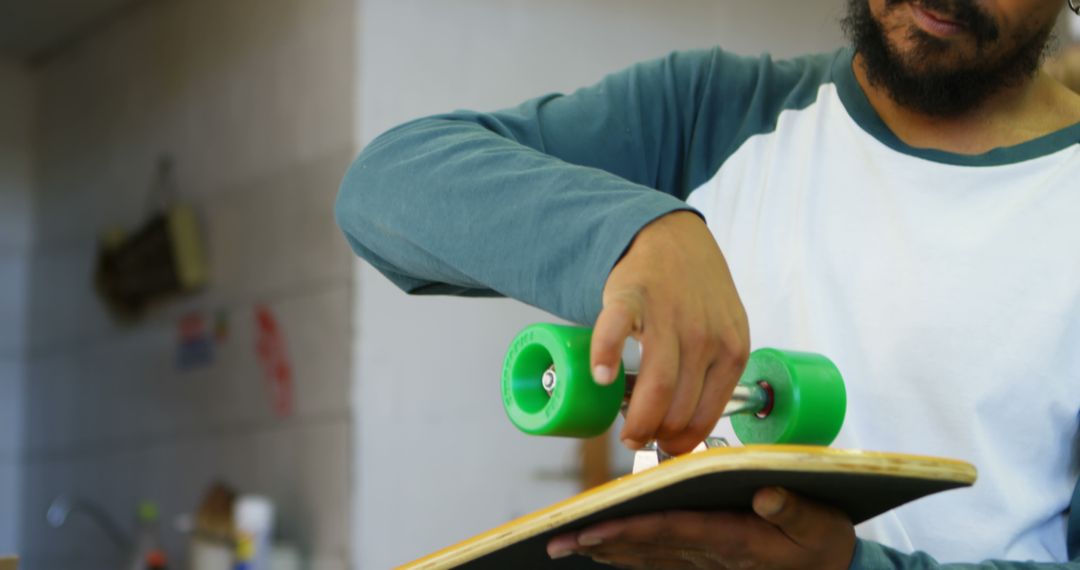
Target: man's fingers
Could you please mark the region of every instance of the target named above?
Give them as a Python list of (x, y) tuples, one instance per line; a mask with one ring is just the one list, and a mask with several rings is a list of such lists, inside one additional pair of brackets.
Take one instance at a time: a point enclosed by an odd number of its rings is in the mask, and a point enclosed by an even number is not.
[(641, 552), (623, 548), (613, 549), (599, 549), (591, 550), (584, 554), (592, 558), (595, 562), (620, 569), (643, 570), (695, 570), (706, 566), (698, 562), (706, 562), (705, 557), (693, 552), (686, 552), (670, 549), (654, 548)]
[(579, 547), (576, 551), (591, 555), (596, 552), (623, 551), (641, 556), (669, 557), (673, 553), (681, 553), (684, 560), (695, 560), (684, 555), (695, 552), (700, 558), (696, 562), (714, 562), (748, 560), (752, 559), (778, 561), (784, 545), (791, 542), (776, 527), (750, 513), (729, 511), (712, 512), (670, 511), (604, 522), (584, 530), (578, 534)]
[(679, 359), (678, 343), (674, 332), (651, 329), (643, 340), (643, 344), (646, 348), (642, 355), (641, 370), (637, 378), (621, 436), (624, 445), (631, 449), (639, 449), (646, 443), (654, 439), (667, 413), (678, 381)]
[(593, 377), (599, 385), (608, 385), (613, 382), (618, 372), (624, 343), (633, 333), (640, 329), (641, 317), (641, 302), (635, 294), (626, 293), (613, 296), (610, 300), (605, 300), (605, 304), (596, 321), (591, 342), (591, 353), (590, 357)]
[(723, 512), (667, 511), (604, 522), (581, 531), (577, 536), (580, 545), (592, 547), (616, 542), (621, 543), (652, 544), (660, 546), (683, 548), (694, 548), (715, 541), (718, 536), (733, 542), (746, 542), (745, 532), (755, 517), (746, 513)]
[(711, 433), (722, 414), (724, 407), (731, 395), (731, 387), (738, 377), (732, 378), (733, 373), (728, 366), (714, 364), (708, 370), (693, 414), (682, 432), (660, 440), (661, 447), (666, 451), (678, 453), (692, 448), (704, 440)]
[(692, 511), (670, 511), (607, 521), (587, 528), (576, 534), (563, 535), (549, 542), (549, 554), (578, 554), (635, 568), (683, 568), (686, 562), (692, 567), (787, 568), (848, 568), (855, 548), (855, 534), (849, 520), (838, 510), (804, 499), (785, 490), (773, 487), (760, 490), (753, 498), (753, 514), (742, 511), (698, 512)]
[(748, 359), (748, 350), (738, 348), (738, 352), (730, 354), (725, 358), (715, 361), (706, 374), (705, 383), (702, 389), (702, 395), (696, 412), (686, 428), (687, 433), (700, 438), (706, 437), (711, 433), (722, 416), (725, 408), (731, 398), (733, 391), (745, 370)]
[(698, 437), (696, 441), (669, 447), (673, 440), (681, 442), (686, 437), (686, 429), (698, 407), (708, 363), (711, 359), (709, 346), (703, 335), (685, 335), (680, 340), (680, 349), (678, 381), (671, 404), (657, 434), (662, 447), (668, 453), (676, 454), (689, 451), (705, 437)]
[(557, 536), (549, 541), (547, 545), (547, 552), (550, 558), (555, 559), (566, 557), (574, 553), (579, 547), (577, 539), (577, 535), (572, 533)]

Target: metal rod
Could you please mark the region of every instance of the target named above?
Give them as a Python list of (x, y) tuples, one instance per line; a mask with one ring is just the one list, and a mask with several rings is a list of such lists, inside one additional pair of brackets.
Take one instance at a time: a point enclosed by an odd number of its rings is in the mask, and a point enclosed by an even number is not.
[[(752, 384), (738, 384), (735, 388), (721, 415), (725, 417), (741, 413), (758, 413), (767, 408), (769, 404), (769, 393), (763, 386)], [(636, 376), (628, 375), (627, 392), (620, 409), (624, 417), (628, 409), (633, 387), (636, 382)]]
[[(769, 395), (767, 390), (760, 386), (755, 385), (739, 384), (735, 388), (731, 398), (722, 413), (724, 417), (743, 412), (756, 413), (768, 406)], [(643, 349), (641, 343), (635, 339), (630, 338), (625, 341), (622, 353), (622, 361), (625, 372), (628, 378), (627, 399), (628, 400), (635, 380), (640, 370)], [(624, 401), (623, 411), (625, 415), (626, 405)]]
[(757, 413), (766, 407), (768, 403), (769, 395), (764, 387), (757, 385), (738, 384), (734, 390), (731, 398), (726, 405), (721, 415), (724, 417), (740, 413)]

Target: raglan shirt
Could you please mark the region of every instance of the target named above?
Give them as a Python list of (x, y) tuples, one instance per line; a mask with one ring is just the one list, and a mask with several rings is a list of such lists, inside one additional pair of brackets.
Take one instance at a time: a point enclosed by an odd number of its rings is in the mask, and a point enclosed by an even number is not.
[(606, 277), (642, 226), (672, 211), (689, 210), (703, 215), (725, 256), (748, 314), (753, 344), (826, 353), (843, 372), (850, 400), (844, 426), (834, 446), (960, 458), (975, 464), (981, 473), (975, 486), (925, 498), (861, 524), (852, 568), (1080, 568), (1080, 514), (1069, 518), (1070, 506), (1080, 508), (1080, 182), (1080, 125), (976, 156), (908, 147), (877, 116), (854, 77), (852, 49), (782, 61), (741, 57), (714, 49), (682, 53), (632, 67), (569, 95), (549, 95), (494, 113), (459, 112), (412, 121), (380, 136), (360, 154), (343, 181), (335, 213), (352, 248), (401, 288), (413, 293), (514, 297), (577, 323), (595, 322)]

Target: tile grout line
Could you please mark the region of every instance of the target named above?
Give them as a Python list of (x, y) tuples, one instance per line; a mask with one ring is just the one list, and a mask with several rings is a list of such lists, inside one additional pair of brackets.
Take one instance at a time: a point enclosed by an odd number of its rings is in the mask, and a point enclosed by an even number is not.
[(138, 335), (160, 327), (171, 328), (184, 313), (219, 309), (233, 311), (258, 303), (271, 305), (296, 300), (306, 300), (322, 296), (340, 289), (349, 289), (352, 276), (344, 275), (328, 279), (305, 282), (260, 295), (238, 295), (230, 298), (226, 298), (192, 301), (193, 306), (182, 310), (177, 310), (176, 314), (158, 315), (148, 318), (133, 329), (115, 329), (87, 335), (81, 335), (59, 341), (26, 347), (20, 355), (18, 351), (0, 352), (0, 358), (8, 357), (22, 359), (28, 364), (44, 358), (55, 358), (57, 352), (68, 353), (76, 353), (91, 350), (105, 344)]
[(212, 441), (315, 427), (323, 427), (343, 423), (350, 426), (354, 417), (350, 411), (334, 411), (295, 417), (287, 420), (258, 420), (191, 429), (165, 434), (140, 437), (122, 437), (66, 444), (48, 448), (20, 450), (19, 457), (24, 465), (91, 457), (100, 458), (132, 452), (143, 451), (175, 444)]
[[(225, 183), (216, 190), (203, 190), (181, 195), (181, 201), (194, 204), (200, 209), (209, 209), (214, 203), (229, 199), (257, 198), (264, 198), (276, 194), (294, 196), (298, 195), (311, 196), (310, 190), (300, 187), (270, 191), (265, 190), (268, 181), (279, 181), (287, 172), (311, 170), (319, 170), (323, 163), (343, 162), (342, 176), (357, 153), (351, 143), (326, 152), (314, 158), (294, 163), (288, 167), (274, 170), (262, 176), (240, 182)], [(33, 239), (28, 246), (32, 254), (41, 251), (71, 250), (85, 247), (86, 239), (96, 239), (97, 235), (81, 236), (69, 234), (49, 237), (48, 239)], [(327, 222), (333, 222), (333, 212), (327, 211)], [(336, 197), (338, 190), (335, 185), (332, 193)]]

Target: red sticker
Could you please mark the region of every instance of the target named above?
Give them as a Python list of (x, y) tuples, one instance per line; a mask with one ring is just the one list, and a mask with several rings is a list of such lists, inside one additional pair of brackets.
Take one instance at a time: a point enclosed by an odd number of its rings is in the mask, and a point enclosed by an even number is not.
[(257, 329), (256, 350), (264, 372), (274, 411), (278, 417), (289, 417), (293, 409), (293, 383), (292, 370), (281, 329), (275, 317), (268, 307), (260, 305), (255, 307), (255, 318)]

